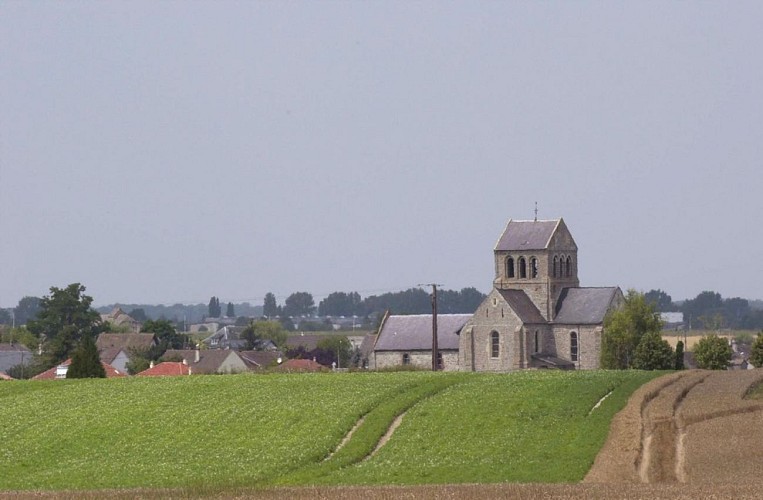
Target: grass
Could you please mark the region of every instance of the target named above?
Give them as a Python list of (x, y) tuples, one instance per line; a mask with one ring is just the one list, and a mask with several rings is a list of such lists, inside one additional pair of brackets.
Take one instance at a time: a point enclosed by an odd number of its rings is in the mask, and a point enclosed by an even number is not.
[(745, 396), (745, 399), (759, 400), (763, 400), (763, 382), (760, 382), (750, 387)]
[[(581, 480), (605, 438), (610, 418), (623, 405), (632, 390), (656, 374), (640, 372), (537, 372), (502, 374), (432, 373), (428, 372), (203, 376), (165, 378), (13, 382), (0, 385), (0, 490), (131, 488), (227, 488), (284, 484), (410, 484), (452, 482), (542, 481), (546, 483)], [(404, 420), (387, 445), (369, 460), (361, 461), (374, 447), (395, 416), (407, 411)], [(362, 416), (364, 420), (344, 447), (325, 460)], [(588, 414), (596, 402), (611, 390), (615, 390), (599, 408)]]
[[(510, 374), (470, 375), (463, 383), (453, 386), (412, 408), (390, 442), (372, 459), (341, 470), (321, 480), (321, 484), (389, 484), (527, 482), (573, 482), (581, 480), (589, 468), (606, 437), (612, 416), (623, 407), (633, 390), (657, 374), (646, 372), (554, 372), (535, 371)], [(611, 390), (611, 395), (593, 412), (592, 407)]]

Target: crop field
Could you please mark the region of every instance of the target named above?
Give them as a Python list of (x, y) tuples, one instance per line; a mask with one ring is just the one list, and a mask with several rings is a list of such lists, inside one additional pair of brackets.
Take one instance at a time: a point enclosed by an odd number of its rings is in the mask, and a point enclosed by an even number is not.
[[(582, 479), (605, 439), (610, 420), (639, 385), (660, 374), (640, 372), (535, 372), (504, 374), (430, 373), (426, 372), (204, 376), (162, 378), (17, 382), (0, 383), (0, 490), (71, 490), (115, 488), (240, 488), (291, 485), (406, 484), (521, 481), (526, 482), (574, 482)], [(374, 450), (394, 419), (402, 414), (401, 424), (381, 449)]]

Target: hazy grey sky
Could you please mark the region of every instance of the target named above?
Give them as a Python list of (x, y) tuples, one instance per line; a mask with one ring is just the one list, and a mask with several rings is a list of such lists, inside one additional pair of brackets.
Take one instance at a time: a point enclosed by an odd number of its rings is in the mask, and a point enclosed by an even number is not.
[(471, 285), (487, 293), (493, 276), (492, 248), (509, 218), (530, 219), (537, 200), (540, 218), (564, 217), (579, 247), (581, 285), (661, 288), (679, 300), (711, 288), (726, 297), (763, 298), (763, 236), (759, 219), (763, 202), (763, 2), (11, 2), (2, 0), (0, 14), (0, 307), (13, 307), (23, 295), (45, 295), (50, 287), (82, 282), (97, 304), (207, 302), (210, 296), (259, 303), (268, 290), (280, 297), (306, 290), (318, 298), (333, 291), (358, 291), (364, 296), (435, 281), (455, 290)]

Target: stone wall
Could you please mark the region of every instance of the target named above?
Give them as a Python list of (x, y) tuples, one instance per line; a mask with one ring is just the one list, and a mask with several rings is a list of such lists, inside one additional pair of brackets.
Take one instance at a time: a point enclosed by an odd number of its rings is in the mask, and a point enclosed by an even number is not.
[(558, 325), (553, 327), (554, 355), (559, 358), (572, 361), (571, 356), (571, 333), (576, 331), (578, 339), (578, 360), (574, 361), (576, 369), (599, 369), (599, 364), (602, 328), (598, 325)]
[[(375, 351), (371, 356), (369, 363), (369, 368), (373, 370), (398, 367), (403, 366), (403, 355), (407, 353), (409, 355), (410, 365), (415, 367), (429, 370), (432, 366), (432, 360), (431, 351)], [(443, 371), (458, 371), (459, 367), (458, 352), (453, 350), (441, 350), (443, 366)]]

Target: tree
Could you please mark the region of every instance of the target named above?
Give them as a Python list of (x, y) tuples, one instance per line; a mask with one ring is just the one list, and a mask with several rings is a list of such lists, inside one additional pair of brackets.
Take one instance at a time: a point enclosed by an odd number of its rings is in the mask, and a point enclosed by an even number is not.
[(756, 368), (763, 368), (763, 331), (761, 331), (753, 343), (751, 347), (751, 352), (749, 360)]
[(141, 332), (146, 333), (154, 333), (159, 343), (163, 348), (161, 353), (154, 359), (157, 359), (167, 349), (182, 349), (185, 344), (185, 337), (178, 333), (176, 329), (170, 321), (165, 319), (158, 320), (149, 320), (142, 325)]
[(346, 292), (333, 292), (320, 302), (318, 308), (318, 314), (321, 316), (351, 316), (359, 314), (361, 311), (362, 300), (357, 292), (344, 293)]
[(727, 368), (733, 353), (732, 349), (727, 340), (714, 334), (703, 337), (697, 344), (694, 349), (694, 357), (699, 368), (715, 370), (723, 370)]
[(226, 317), (233, 318), (231, 317), (235, 317), (235, 315), (234, 306), (232, 302), (228, 302), (226, 312)]
[(148, 316), (143, 308), (134, 308), (129, 314), (129, 316), (140, 323), (143, 323), (149, 320)]
[(651, 303), (656, 311), (661, 312), (667, 312), (674, 311), (675, 307), (672, 300), (672, 297), (660, 289), (655, 290), (653, 289), (646, 293), (645, 294), (645, 298), (647, 302)]
[(342, 335), (330, 335), (318, 342), (317, 346), (318, 348), (331, 353), (331, 360), (325, 364), (329, 365), (333, 362), (337, 362), (337, 367), (348, 367), (352, 356), (352, 345), (348, 339)]
[(210, 299), (208, 307), (208, 317), (217, 318), (221, 317), (221, 309), (219, 299), (213, 295)]
[(264, 341), (268, 340), (280, 348), (285, 346), (287, 337), (287, 332), (278, 321), (253, 321), (240, 333), (240, 338), (247, 342), (246, 350), (258, 350), (264, 348)]
[(677, 343), (675, 353), (675, 359), (674, 370), (682, 370), (685, 368), (684, 363), (684, 343), (680, 339)]
[(279, 308), (277, 304), (276, 299), (273, 293), (268, 292), (264, 298), (263, 311), (263, 315), (267, 318), (272, 319), (279, 315)]
[(723, 301), (720, 294), (712, 291), (703, 291), (693, 299), (687, 300), (682, 304), (681, 308), (684, 318), (684, 322), (690, 324), (695, 328), (709, 328), (699, 318), (702, 316), (706, 318), (713, 318), (716, 314), (721, 312), (723, 307)]
[(0, 325), (10, 325), (12, 324), (12, 320), (11, 313), (6, 309), (0, 309)]
[(18, 305), (14, 309), (15, 325), (23, 325), (28, 323), (28, 321), (35, 319), (40, 310), (42, 298), (31, 296), (24, 296), (18, 303)]
[(66, 378), (106, 378), (105, 369), (101, 363), (96, 345), (91, 335), (87, 334), (83, 335), (77, 347), (72, 354), (72, 360), (67, 372)]
[(283, 310), (283, 316), (310, 316), (315, 310), (314, 301), (312, 295), (307, 292), (295, 292), (286, 298)]
[(93, 298), (84, 294), (85, 287), (78, 283), (73, 283), (62, 289), (50, 287), (50, 295), (41, 299), (39, 312), (36, 319), (28, 322), (26, 327), (40, 339), (44, 334), (47, 344), (46, 351), (51, 365), (67, 358), (82, 338), (86, 336), (96, 337), (103, 329), (99, 314), (91, 308)]
[(675, 355), (670, 345), (667, 341), (663, 340), (659, 332), (655, 331), (649, 331), (644, 333), (636, 348), (633, 361), (633, 368), (643, 370), (669, 370), (674, 368), (675, 362)]
[(662, 322), (650, 303), (646, 301), (644, 295), (634, 290), (629, 290), (621, 308), (614, 310), (607, 314), (604, 321), (604, 330), (601, 343), (600, 366), (605, 369), (625, 369), (632, 368), (636, 349), (645, 333), (652, 332), (660, 333), (662, 326)]

